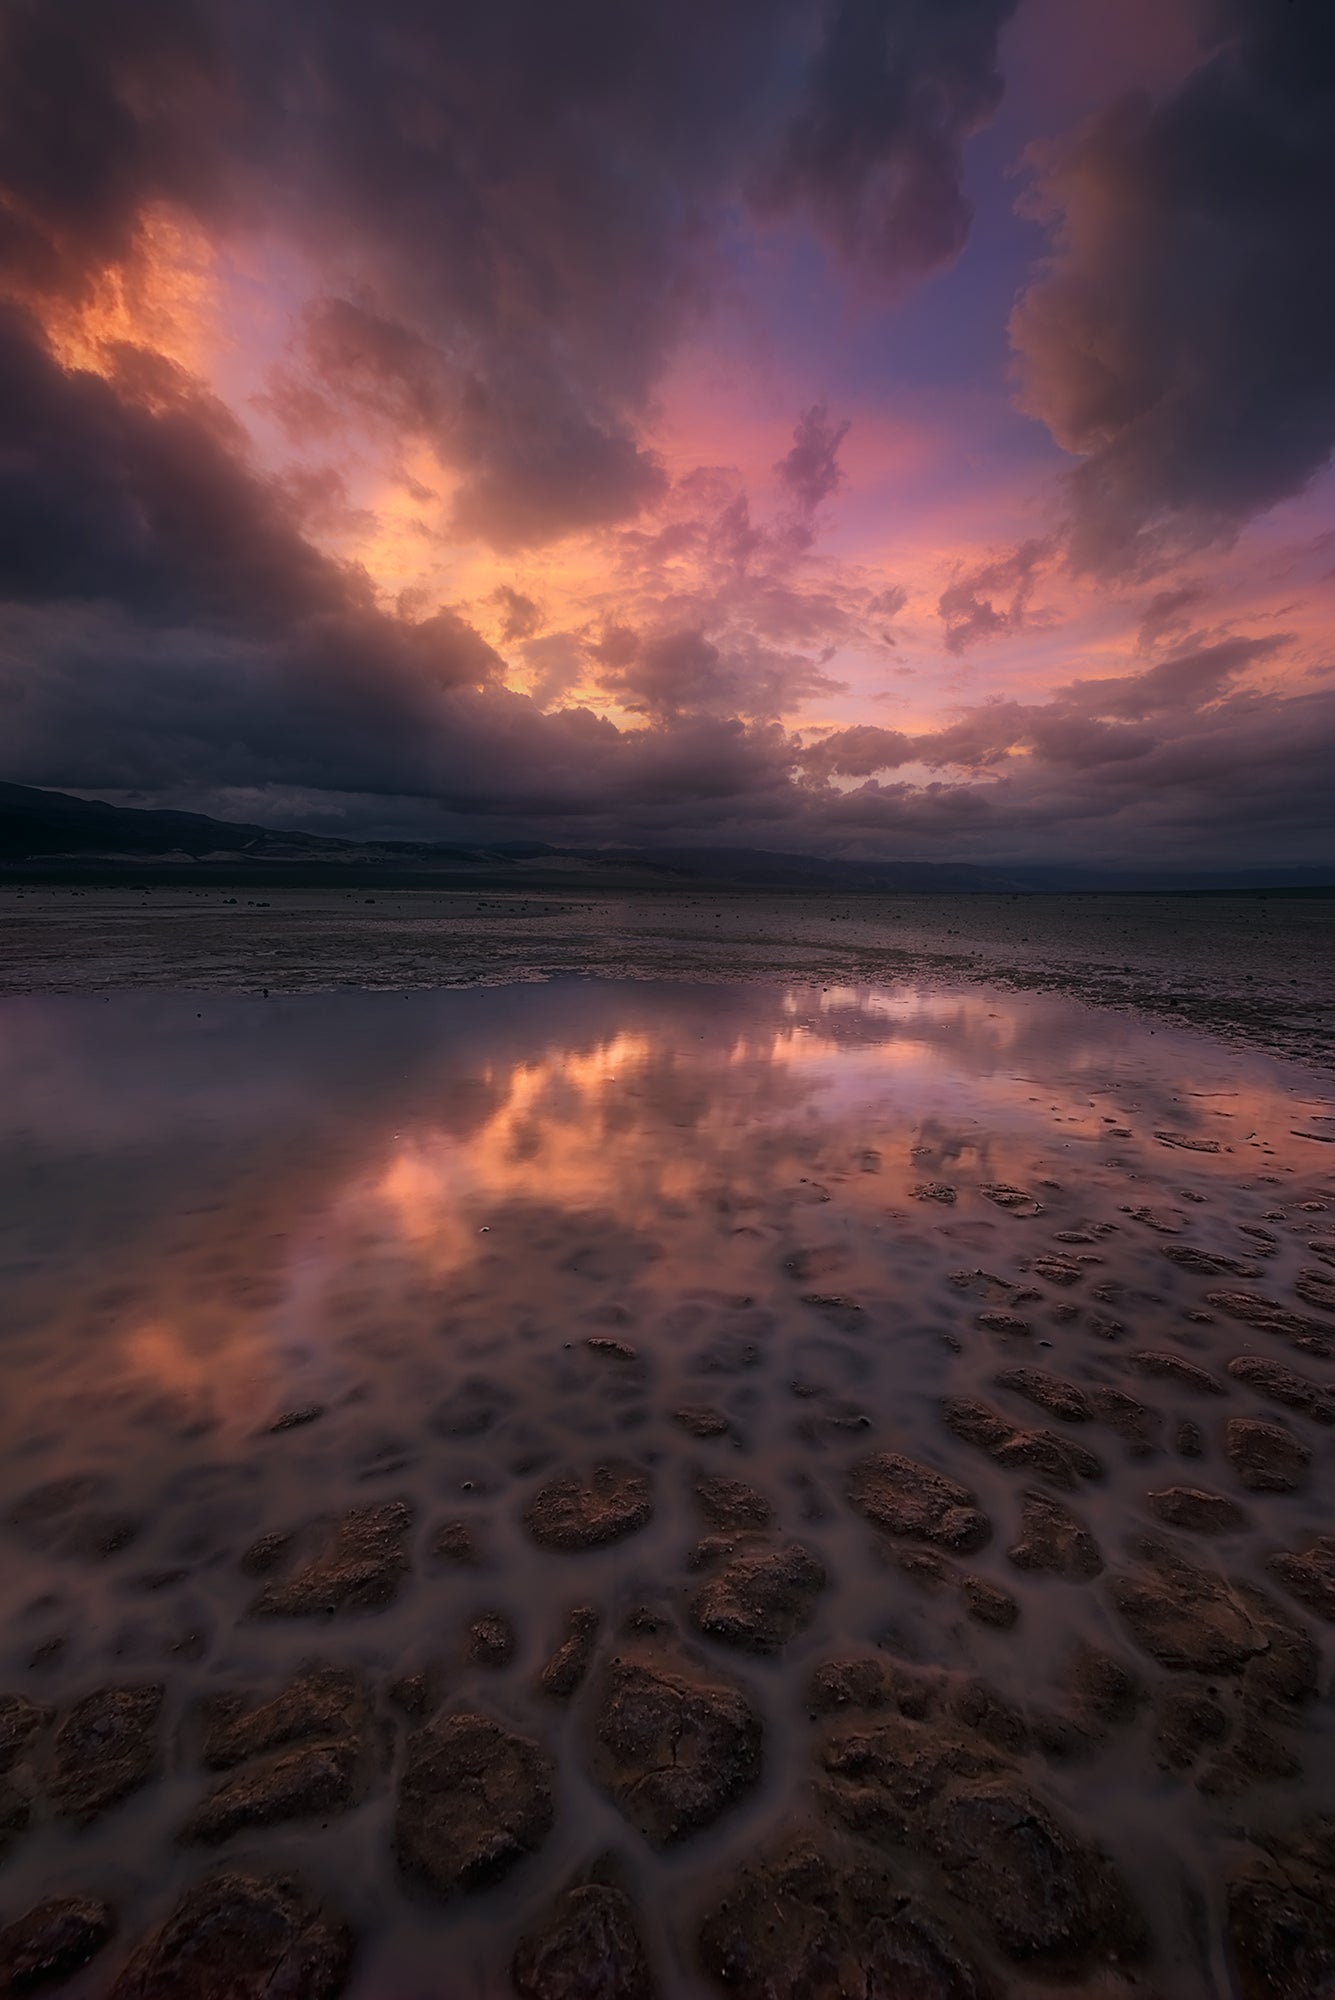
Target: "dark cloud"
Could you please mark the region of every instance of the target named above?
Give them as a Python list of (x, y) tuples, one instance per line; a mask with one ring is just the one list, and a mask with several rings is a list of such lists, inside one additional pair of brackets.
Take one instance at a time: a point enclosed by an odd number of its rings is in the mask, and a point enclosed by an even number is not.
[(1074, 562), (1091, 571), (1153, 569), (1179, 549), (1227, 536), (1258, 511), (1299, 492), (1328, 460), (1335, 441), (1335, 262), (1328, 251), (1335, 198), (1335, 13), (1324, 0), (1220, 0), (1214, 46), (1175, 94), (1156, 104), (1141, 96), (1116, 103), (1068, 145), (1038, 162), (1038, 199), (1055, 230), (1053, 262), (1019, 302), (1011, 321), (1026, 409), (1046, 422), (1058, 442), (1083, 458), (1072, 479)]
[(1037, 704), (1002, 699), (966, 709), (944, 728), (915, 734), (863, 725), (834, 732), (799, 753), (803, 770), (816, 777), (867, 776), (913, 764), (985, 773), (1005, 766), (1015, 752), (1034, 753), (1044, 764), (1089, 767), (1145, 757), (1159, 745), (1160, 735), (1140, 726), (1151, 720), (1172, 731), (1199, 723), (1202, 713), (1228, 693), (1241, 676), (1285, 647), (1286, 636), (1237, 638), (1170, 658), (1147, 670), (1124, 676), (1074, 681)]
[(842, 832), (863, 850), (978, 859), (1063, 860), (1099, 866), (1118, 860), (1160, 869), (1167, 858), (1205, 868), (1293, 864), (1297, 858), (1324, 860), (1330, 855), (1329, 770), (1335, 747), (1335, 693), (1304, 695), (1244, 694), (1218, 704), (1207, 715), (1183, 714), (1172, 726), (1109, 755), (1095, 725), (1083, 747), (1070, 731), (1065, 756), (1047, 754), (1062, 745), (1050, 736), (1039, 754), (1017, 761), (987, 783), (916, 785), (870, 781), (825, 806), (823, 832), (828, 842)]
[(802, 513), (810, 515), (837, 489), (843, 476), (838, 463), (838, 450), (850, 427), (848, 421), (838, 424), (831, 423), (826, 406), (817, 405), (804, 412), (796, 427), (793, 446), (774, 469)]
[(636, 435), (663, 366), (714, 285), (716, 242), (750, 187), (811, 213), (888, 268), (922, 272), (956, 254), (966, 226), (959, 143), (997, 104), (996, 38), (1012, 0), (729, 0), (582, 0), (555, 10), (542, 0), (499, 0), (485, 8), (433, 7), (424, 0), (130, 0), (109, 9), (93, 0), (11, 0), (0, 59), (0, 264), (12, 288), (77, 295), (107, 262), (130, 255), (146, 210), (170, 203), (212, 228), (265, 228), (300, 246), (321, 271), (324, 292), (275, 382), (270, 405), (302, 436), (336, 424), (347, 403), (431, 440), (460, 473), (453, 527), (509, 550), (630, 516), (663, 491), (663, 472)]
[(847, 255), (869, 258), (890, 274), (927, 271), (958, 254), (967, 234), (971, 212), (963, 187), (961, 144), (993, 114), (1003, 94), (996, 53), (1000, 32), (1018, 0), (832, 0), (800, 107), (790, 125), (766, 191), (776, 205), (808, 207)]
[[(777, 469), (784, 500), (767, 518), (732, 471), (708, 465), (673, 482), (642, 440), (666, 364), (712, 294), (724, 236), (745, 204), (805, 219), (884, 275), (916, 275), (956, 255), (968, 223), (960, 147), (998, 102), (997, 40), (1014, 0), (593, 0), (445, 9), (422, 0), (62, 0), (9, 0), (0, 64), (0, 737), (10, 778), (285, 819), (596, 840), (657, 837), (977, 856), (1063, 851), (1100, 859), (1214, 844), (1220, 861), (1313, 842), (1328, 831), (1333, 704), (1257, 684), (1283, 640), (1193, 638), (1191, 586), (1163, 592), (1145, 610), (1146, 647), (1177, 649), (1145, 672), (1072, 682), (1044, 700), (974, 705), (933, 730), (845, 728), (800, 741), (786, 723), (802, 701), (845, 693), (830, 671), (840, 650), (882, 655), (907, 593), (810, 558), (815, 515), (837, 489), (844, 425), (811, 405)], [(1317, 254), (1329, 198), (1329, 126), (1316, 115), (1321, 19), (1307, 1), (1236, 3), (1219, 50), (1174, 100), (1112, 113), (1046, 171), (1062, 221), (1055, 264), (1017, 315), (1032, 404), (1087, 461), (1077, 475), (1077, 561), (1131, 562), (1167, 519), (1210, 533), (1304, 480), (1329, 445), (1329, 270)], [(404, 479), (417, 505), (453, 509), (447, 530), (509, 551), (596, 529), (608, 586), (588, 629), (556, 629), (516, 579), (475, 606), (480, 623), (531, 676), (531, 695), (505, 686), (506, 664), (458, 608), (384, 610), (361, 571), (319, 552), (310, 535), (349, 527), (348, 494), (331, 472), (267, 478), (227, 408), (163, 356), (123, 342), (101, 350), (97, 374), (61, 364), (40, 328), (94, 298), (107, 264), (151, 258), (157, 208), (194, 218), (215, 240), (263, 229), (321, 281), (266, 402), (295, 438), (331, 441), (349, 418), (420, 471), (407, 446), (425, 440), (449, 478)], [(1049, 544), (1034, 540), (953, 577), (938, 604), (950, 651), (1024, 626)], [(575, 704), (587, 685), (615, 696), (623, 726)]]
[(1147, 653), (1171, 637), (1178, 637), (1198, 613), (1206, 595), (1200, 584), (1189, 583), (1157, 592), (1150, 598), (1143, 611), (1138, 632), (1139, 649)]
[(903, 732), (870, 725), (855, 725), (832, 733), (800, 751), (799, 761), (803, 770), (811, 776), (822, 779), (841, 776), (870, 777), (881, 771), (897, 768), (913, 760), (917, 753), (914, 739)]
[(290, 497), (247, 469), (244, 434), (225, 408), (166, 360), (130, 349), (118, 380), (61, 369), (49, 355), (37, 325), (22, 311), (0, 307), (0, 403), (6, 414), (0, 461), (0, 596), (29, 602), (53, 599), (114, 601), (152, 619), (197, 620), (256, 629), (282, 628), (294, 619), (365, 600), (365, 583), (317, 553), (293, 524)]
[(504, 643), (529, 639), (542, 628), (545, 621), (542, 609), (534, 599), (508, 585), (500, 585), (492, 594), (492, 601), (501, 613), (501, 637)]
[(957, 656), (979, 641), (1022, 629), (1041, 563), (1051, 554), (1050, 544), (1041, 538), (1030, 538), (1008, 554), (961, 572), (941, 594), (936, 609), (945, 626), (945, 648)]
[(172, 0), (128, 0), (110, 8), (98, 0), (65, 0), (56, 8), (39, 0), (7, 0), (0, 44), (0, 205), (0, 269), (11, 284), (78, 296), (93, 271), (130, 253), (144, 208), (161, 199), (216, 213), (223, 204), (229, 109), (218, 43), (206, 9)]

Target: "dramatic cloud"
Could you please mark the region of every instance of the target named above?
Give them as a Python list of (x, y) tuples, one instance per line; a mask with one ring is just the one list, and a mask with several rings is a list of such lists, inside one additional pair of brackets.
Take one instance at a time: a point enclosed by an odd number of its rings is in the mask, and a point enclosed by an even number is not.
[(850, 427), (847, 421), (837, 425), (831, 423), (825, 406), (814, 406), (803, 415), (798, 424), (793, 445), (775, 469), (780, 479), (792, 494), (801, 513), (810, 515), (835, 491), (842, 477), (837, 455), (840, 446)]
[(1032, 537), (1007, 555), (978, 565), (957, 576), (939, 597), (937, 609), (945, 627), (945, 645), (949, 652), (959, 655), (977, 641), (1022, 629), (1041, 563), (1051, 553), (1049, 543)]
[(999, 34), (1018, 0), (860, 0), (833, 0), (812, 69), (805, 100), (792, 123), (769, 188), (776, 203), (808, 204), (848, 256), (870, 256), (889, 272), (923, 272), (959, 253), (967, 234), (971, 211), (963, 191), (961, 143), (994, 113), (1003, 92), (996, 59)]
[(1056, 233), (1052, 265), (1020, 301), (1011, 321), (1027, 410), (1044, 420), (1060, 444), (1083, 458), (1073, 481), (1075, 563), (1095, 571), (1157, 567), (1176, 549), (1228, 536), (1256, 512), (1299, 492), (1326, 463), (1335, 444), (1335, 265), (1328, 248), (1335, 197), (1335, 13), (1321, 0), (1219, 0), (1215, 44), (1202, 64), (1164, 101), (1128, 97), (1104, 110), (1075, 140), (1039, 161), (1038, 198)]
[[(514, 0), (475, 10), (359, 0), (10, 0), (0, 54), (0, 776), (334, 829), (745, 842), (835, 852), (1095, 857), (1326, 852), (1332, 720), (1318, 533), (1236, 567), (1170, 564), (1310, 481), (1335, 438), (1330, 339), (1331, 33), (1312, 0), (1230, 0), (1193, 75), (1136, 101), (1072, 103), (1073, 137), (1040, 167), (1054, 257), (1036, 277), (1016, 262), (1019, 230), (967, 246), (977, 134), (999, 106), (1018, 0), (583, 0), (561, 9)], [(998, 369), (1003, 307), (1028, 282), (1013, 322), (1029, 408), (1075, 454), (1071, 538), (1055, 528), (1055, 451), (1014, 413)], [(980, 212), (994, 230), (1011, 200), (996, 157)]]

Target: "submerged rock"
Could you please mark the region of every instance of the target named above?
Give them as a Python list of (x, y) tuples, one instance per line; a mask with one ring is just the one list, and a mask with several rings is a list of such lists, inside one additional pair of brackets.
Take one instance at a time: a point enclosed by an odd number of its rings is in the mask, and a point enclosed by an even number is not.
[(165, 1691), (159, 1683), (100, 1688), (76, 1703), (67, 1714), (55, 1737), (53, 1768), (46, 1788), (58, 1815), (82, 1823), (89, 1822), (143, 1786), (154, 1773), (158, 1755), (158, 1725)]
[(637, 1643), (610, 1659), (597, 1687), (593, 1761), (596, 1776), (637, 1829), (655, 1846), (671, 1845), (712, 1824), (756, 1782), (760, 1769), (762, 1725), (741, 1687), (661, 1645)]
[(523, 1518), (534, 1540), (543, 1548), (566, 1553), (606, 1545), (641, 1530), (652, 1518), (653, 1506), (648, 1477), (637, 1465), (614, 1460), (596, 1467), (586, 1481), (573, 1474), (551, 1483), (532, 1496)]
[(694, 1404), (680, 1406), (672, 1412), (672, 1420), (680, 1427), (696, 1438), (706, 1440), (727, 1436), (733, 1432), (732, 1422), (727, 1415), (711, 1406)]
[(516, 1635), (512, 1624), (504, 1612), (493, 1611), (476, 1614), (467, 1627), (466, 1658), (470, 1664), (497, 1669), (510, 1664), (516, 1649)]
[(1093, 1645), (1078, 1645), (1062, 1671), (1060, 1685), (1065, 1698), (1062, 1708), (1037, 1710), (1033, 1714), (1033, 1734), (1040, 1748), (1052, 1759), (1063, 1761), (1083, 1756), (1107, 1741), (1112, 1731), (1130, 1725), (1145, 1702), (1145, 1688), (1139, 1677), (1118, 1658)]
[(1016, 1216), (1033, 1217), (1043, 1213), (1043, 1205), (1028, 1192), (1008, 1184), (988, 1184), (980, 1187), (979, 1192), (995, 1204)]
[(1227, 1737), (1230, 1727), (1229, 1711), (1215, 1695), (1198, 1683), (1185, 1686), (1166, 1686), (1157, 1693), (1154, 1706), (1154, 1746), (1157, 1759), (1165, 1768), (1180, 1772), (1189, 1771), (1201, 1753), (1222, 1743)]
[(1083, 1279), (1086, 1273), (1080, 1264), (1067, 1258), (1049, 1254), (1034, 1258), (1032, 1267), (1033, 1271), (1047, 1282), (1065, 1288), (1073, 1286)]
[(1273, 1401), (1297, 1410), (1324, 1425), (1335, 1424), (1335, 1391), (1304, 1376), (1283, 1364), (1258, 1356), (1243, 1355), (1229, 1362), (1228, 1374)]
[(1199, 1394), (1216, 1396), (1226, 1393), (1222, 1385), (1207, 1371), (1177, 1353), (1142, 1350), (1128, 1354), (1127, 1359), (1130, 1365), (1142, 1373), (1155, 1378), (1168, 1380), (1179, 1386), (1190, 1389)]
[(1210, 1674), (1239, 1674), (1245, 1671), (1282, 1700), (1302, 1700), (1315, 1693), (1317, 1652), (1308, 1634), (1273, 1600), (1253, 1586), (1197, 1564), (1166, 1543), (1142, 1542), (1140, 1567), (1112, 1578), (1109, 1594), (1137, 1644), (1164, 1667)]
[(1310, 1448), (1282, 1424), (1262, 1419), (1234, 1418), (1225, 1426), (1223, 1443), (1225, 1454), (1242, 1484), (1252, 1492), (1292, 1492), (1306, 1483), (1311, 1456)]
[(291, 1820), (341, 1813), (357, 1803), (364, 1789), (364, 1757), (357, 1741), (303, 1743), (248, 1763), (222, 1781), (189, 1815), (177, 1837), (184, 1844), (218, 1844), (238, 1833)]
[(1329, 1888), (1335, 1877), (1335, 1817), (1316, 1817), (1284, 1834), (1265, 1835), (1230, 1868), (1225, 1885), (1228, 1944), (1241, 2000), (1326, 2000), (1335, 1987), (1335, 1906)]
[(512, 1959), (511, 1978), (521, 2000), (652, 2000), (656, 1990), (631, 1898), (616, 1884), (589, 1881), (567, 1889), (520, 1942)]
[(893, 1534), (961, 1551), (979, 1550), (991, 1536), (991, 1525), (970, 1490), (942, 1473), (897, 1453), (880, 1452), (858, 1462), (850, 1471), (846, 1490), (849, 1503), (872, 1524)]
[(1335, 1276), (1330, 1271), (1315, 1267), (1308, 1267), (1299, 1271), (1294, 1283), (1294, 1290), (1301, 1300), (1325, 1312), (1335, 1314)]
[(747, 1548), (731, 1556), (691, 1595), (689, 1612), (697, 1628), (711, 1638), (761, 1654), (775, 1653), (812, 1620), (816, 1600), (827, 1581), (823, 1565), (800, 1543), (792, 1543), (781, 1549)]
[(1003, 1371), (995, 1378), (998, 1386), (1008, 1389), (1034, 1403), (1048, 1414), (1063, 1422), (1087, 1422), (1093, 1417), (1093, 1410), (1087, 1395), (1078, 1387), (1047, 1371), (1038, 1368), (1023, 1367)]
[(1117, 1873), (1099, 1852), (1087, 1844), (1018, 1777), (1007, 1751), (1023, 1746), (1011, 1728), (987, 1734), (933, 1717), (921, 1724), (891, 1715), (869, 1723), (843, 1723), (822, 1744), (819, 1796), (826, 1811), (856, 1834), (892, 1851), (931, 1855), (960, 1906), (984, 1918), (1006, 1956), (1056, 1971), (1077, 1970), (1107, 1957), (1135, 1957), (1143, 1943), (1143, 1928)]
[(372, 1704), (370, 1682), (356, 1670), (332, 1666), (308, 1667), (276, 1694), (262, 1699), (235, 1693), (212, 1698), (204, 1707), (203, 1761), (211, 1768), (223, 1770), (289, 1745), (309, 1741), (362, 1737), (369, 1728)]
[(1327, 1358), (1335, 1354), (1335, 1330), (1260, 1295), (1246, 1291), (1219, 1290), (1206, 1293), (1206, 1303), (1227, 1316), (1288, 1341), (1303, 1351)]
[(1105, 1385), (1092, 1389), (1090, 1398), (1097, 1420), (1113, 1430), (1128, 1445), (1131, 1456), (1148, 1456), (1158, 1448), (1163, 1419), (1159, 1413), (1126, 1392)]
[(115, 1913), (107, 1903), (87, 1897), (69, 1897), (46, 1900), (0, 1930), (0, 1992), (16, 1996), (38, 1991), (63, 1982), (87, 1965), (113, 1936), (116, 1926)]
[(482, 1557), (472, 1525), (460, 1518), (441, 1523), (432, 1536), (431, 1553), (437, 1560), (452, 1563), (465, 1568), (481, 1567)]
[(51, 1723), (54, 1711), (22, 1694), (0, 1694), (0, 1773), (9, 1771)]
[(694, 1490), (697, 1503), (708, 1521), (717, 1528), (747, 1529), (768, 1527), (773, 1517), (773, 1509), (769, 1501), (753, 1487), (741, 1480), (712, 1475), (697, 1479)]
[(1123, 1212), (1159, 1233), (1174, 1236), (1181, 1234), (1187, 1228), (1187, 1218), (1183, 1212), (1175, 1209), (1146, 1206), (1126, 1207)]
[(1279, 1552), (1267, 1559), (1266, 1567), (1289, 1593), (1324, 1619), (1335, 1622), (1335, 1536), (1317, 1535), (1302, 1552)]
[(1213, 1534), (1233, 1531), (1245, 1527), (1247, 1518), (1236, 1502), (1221, 1494), (1195, 1487), (1173, 1486), (1149, 1492), (1146, 1501), (1151, 1511), (1166, 1524), (1194, 1533)]
[(929, 1815), (926, 1840), (934, 1856), (951, 1877), (957, 1893), (990, 1922), (1002, 1950), (1014, 1961), (1079, 1966), (1100, 1959), (1136, 1958), (1144, 1946), (1144, 1931), (1125, 1886), (1105, 1858), (1082, 1840), (1045, 1804), (1011, 1777), (971, 1780), (951, 1790)]
[(576, 1606), (568, 1614), (566, 1635), (538, 1674), (538, 1685), (541, 1691), (559, 1700), (567, 1700), (574, 1694), (586, 1676), (595, 1651), (600, 1624), (599, 1613), (591, 1606)]
[(472, 1711), (444, 1714), (408, 1738), (398, 1796), (394, 1835), (399, 1866), (444, 1898), (489, 1887), (542, 1845), (554, 1820), (554, 1767), (548, 1754), (534, 1740), (509, 1731), (490, 1718)]
[(977, 1313), (975, 1323), (980, 1329), (1001, 1335), (1019, 1338), (1029, 1336), (1031, 1331), (1029, 1323), (1017, 1315), (999, 1310), (987, 1310)]
[(1197, 1247), (1170, 1243), (1162, 1247), (1162, 1254), (1183, 1269), (1197, 1275), (1211, 1276), (1230, 1275), (1246, 1278), (1253, 1278), (1259, 1275), (1259, 1267), (1255, 1264), (1227, 1253), (1205, 1251)]
[(890, 1709), (919, 1720), (935, 1711), (941, 1703), (944, 1681), (941, 1674), (920, 1670), (884, 1654), (869, 1655), (849, 1654), (823, 1662), (814, 1669), (807, 1683), (806, 1700), (813, 1719), (854, 1710), (871, 1713)]
[(968, 1614), (978, 1622), (1003, 1631), (1014, 1627), (1020, 1615), (1019, 1603), (1011, 1594), (991, 1581), (973, 1574), (964, 1574), (960, 1580), (961, 1599)]
[(414, 1520), (414, 1507), (402, 1499), (352, 1509), (334, 1522), (323, 1543), (310, 1558), (289, 1575), (268, 1582), (253, 1603), (252, 1613), (259, 1616), (309, 1616), (378, 1611), (394, 1600), (409, 1569), (407, 1544)]
[(985, 1403), (974, 1398), (950, 1398), (942, 1407), (943, 1421), (956, 1437), (982, 1450), (1004, 1469), (1031, 1469), (1061, 1487), (1073, 1490), (1081, 1479), (1098, 1479), (1103, 1473), (1102, 1461), (1084, 1446), (1045, 1429), (1032, 1429), (1016, 1426)]
[(1009, 1558), (1018, 1568), (1046, 1570), (1069, 1581), (1085, 1581), (1101, 1573), (1104, 1558), (1094, 1537), (1069, 1509), (1048, 1495), (1030, 1491), (1022, 1499), (1022, 1538), (1008, 1550)]
[(324, 1913), (304, 1885), (289, 1877), (226, 1873), (187, 1890), (166, 1922), (135, 1952), (111, 1989), (110, 2000), (281, 2000), (334, 2000), (347, 1983), (352, 1959), (352, 1940), (346, 1925)]
[(796, 1827), (734, 1873), (718, 1903), (704, 1918), (699, 1937), (700, 1956), (708, 1973), (739, 2000), (825, 2000), (845, 1995), (863, 2000), (990, 2000), (993, 1989), (881, 1858), (834, 1843), (826, 1833)]
[(299, 1428), (303, 1428), (320, 1419), (326, 1412), (326, 1405), (316, 1402), (285, 1411), (267, 1427), (270, 1435), (279, 1435)]

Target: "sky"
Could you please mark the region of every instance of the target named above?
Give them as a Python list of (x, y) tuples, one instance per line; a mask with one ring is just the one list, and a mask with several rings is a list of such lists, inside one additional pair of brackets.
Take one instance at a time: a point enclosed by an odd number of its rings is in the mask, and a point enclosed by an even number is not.
[(499, 0), (477, 10), (414, 0), (0, 0), (0, 777), (107, 798), (360, 837), (747, 846), (860, 858), (1205, 867), (1335, 865), (1335, 17), (1326, 0)]

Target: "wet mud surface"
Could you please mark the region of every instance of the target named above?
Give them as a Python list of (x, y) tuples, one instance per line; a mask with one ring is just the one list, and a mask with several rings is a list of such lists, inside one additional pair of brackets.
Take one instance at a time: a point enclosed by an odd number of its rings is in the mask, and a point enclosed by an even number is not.
[(135, 2000), (615, 2000), (704, 1996), (1318, 2000), (1335, 1982), (1335, 1735), (1335, 1093), (1309, 1071), (1060, 998), (975, 988), (555, 984), (433, 995), (11, 999), (0, 1006), (0, 1604), (0, 1990)]
[(1231, 1041), (1335, 1071), (1335, 893), (834, 895), (590, 889), (586, 874), (572, 877), (571, 891), (185, 887), (26, 887), (0, 882), (0, 993), (166, 991), (283, 993), (431, 989), (569, 977), (842, 985), (908, 980), (945, 989), (980, 980), (1015, 990), (1066, 993), (1175, 1024), (1189, 1022)]

